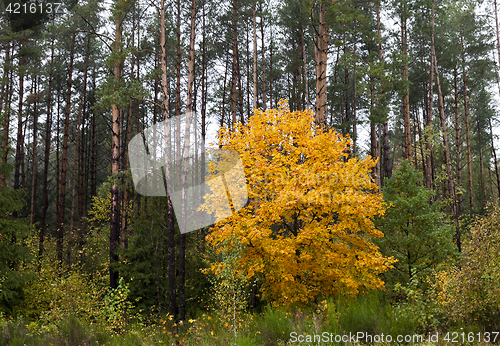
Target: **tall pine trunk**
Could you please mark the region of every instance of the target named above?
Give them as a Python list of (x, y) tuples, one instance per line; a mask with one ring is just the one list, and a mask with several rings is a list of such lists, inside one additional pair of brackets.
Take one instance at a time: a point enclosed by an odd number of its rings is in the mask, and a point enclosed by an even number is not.
[(237, 39), (238, 35), (237, 27), (238, 19), (238, 4), (237, 0), (233, 0), (233, 34), (232, 57), (232, 68), (231, 91), (231, 116), (232, 114), (231, 123), (231, 129), (234, 129), (236, 122), (237, 94), (237, 57), (238, 51), (237, 47), (238, 43)]
[[(440, 81), (438, 67), (434, 45), (431, 46), (432, 51), (431, 53), (434, 57), (434, 64), (436, 76), (436, 82), (438, 90), (438, 105), (443, 135), (445, 154), (445, 162), (448, 179), (449, 189), (452, 205), (452, 212), (454, 217), (454, 221), (456, 233), (455, 238), (458, 251), (461, 252), (461, 235), (458, 220), (456, 201), (456, 194), (453, 175), (451, 157), (447, 131), (446, 118), (444, 108), (444, 101)], [(431, 30), (432, 40), (434, 40), (434, 22), (435, 12), (434, 8), (435, 4), (435, 0), (433, 0), (432, 5)]]
[[(176, 263), (175, 258), (175, 217), (172, 203), (169, 196), (167, 196), (168, 226), (168, 250), (168, 279), (169, 287), (168, 292), (169, 306), (168, 310), (170, 316), (176, 316), (176, 293), (175, 270)], [(166, 49), (165, 4), (165, 0), (161, 0), (160, 11), (160, 31), (161, 65), (162, 74), (161, 78), (162, 96), (162, 106), (163, 120), (165, 121), (170, 118), (169, 110), (168, 85), (168, 76), (166, 54), (167, 56)], [(167, 165), (165, 171), (167, 180), (172, 178), (171, 177), (172, 172)], [(167, 160), (170, 161), (171, 151), (167, 147)], [(165, 133), (169, 136), (170, 132)], [(165, 140), (169, 141), (170, 137)], [(179, 1), (177, 6), (180, 6)]]
[[(24, 89), (24, 71), (25, 67), (24, 56), (20, 55), (19, 60), (19, 89), (18, 112), (18, 119), (17, 134), (16, 147), (15, 160), (14, 183), (14, 189), (20, 189), (20, 177), (21, 161), (24, 161), (24, 147), (23, 124), (23, 118), (22, 120)], [(22, 50), (24, 45), (23, 38), (20, 45), (19, 50)], [(18, 214), (15, 212), (15, 216)]]
[(49, 204), (48, 195), (48, 174), (50, 155), (51, 142), (52, 110), (52, 91), (54, 51), (54, 46), (52, 41), (51, 48), (51, 56), (49, 66), (50, 66), (47, 96), (47, 116), (45, 130), (44, 157), (44, 163), (42, 183), (42, 198), (43, 202), (42, 205), (39, 238), (39, 244), (38, 261), (39, 269), (40, 271), (44, 248), (44, 244), (46, 229), (46, 217)]
[(321, 2), (319, 6), (319, 22), (317, 44), (315, 57), (316, 71), (316, 96), (315, 111), (316, 109), (315, 121), (318, 126), (326, 127), (327, 94), (326, 92), (327, 82), (327, 77), (326, 73), (327, 69), (327, 64), (329, 40), (329, 27), (326, 22), (325, 18), (326, 6), (325, 2)]
[[(120, 217), (121, 195), (119, 186), (116, 180), (120, 169), (120, 156), (121, 150), (120, 146), (121, 128), (120, 124), (121, 106), (118, 104), (111, 104), (112, 114), (112, 145), (111, 168), (111, 172), (113, 179), (111, 190), (111, 207), (110, 230), (110, 246), (109, 250), (110, 256), (110, 266), (109, 270), (110, 278), (110, 287), (115, 289), (118, 285), (118, 271), (115, 266), (119, 261), (117, 250), (119, 246), (120, 234)], [(121, 81), (123, 70), (123, 58), (119, 57), (121, 54), (123, 14), (119, 14), (115, 19), (115, 35), (111, 54), (116, 55), (113, 69), (114, 83), (118, 89)]]
[(261, 1), (259, 5), (260, 11), (260, 18), (261, 40), (261, 56), (262, 62), (261, 60), (262, 68), (262, 97), (263, 103), (262, 110), (267, 110), (266, 79), (265, 57), (265, 44), (264, 19), (264, 15), (262, 7), (262, 3)]
[[(378, 146), (379, 148), (379, 152), (383, 149), (383, 176), (391, 179), (392, 173), (392, 164), (390, 152), (389, 139), (388, 120), (385, 118), (383, 124), (379, 129), (379, 133), (382, 129), (382, 136), (379, 135), (379, 142)], [(381, 29), (380, 10), (380, 0), (378, 0), (376, 3), (377, 33), (378, 45), (378, 50), (379, 62), (383, 64), (383, 58), (382, 35)], [(378, 105), (379, 107), (385, 106), (385, 91), (382, 86), (382, 88), (380, 91), (381, 99)], [(379, 167), (380, 177), (380, 183), (382, 186), (382, 169)], [(384, 143), (379, 143), (382, 139)], [(379, 156), (379, 162), (380, 160), (380, 154)]]
[(253, 28), (253, 107), (255, 110), (258, 106), (258, 100), (257, 91), (258, 93), (257, 84), (257, 46), (256, 23), (256, 2), (254, 2), (252, 6), (253, 6), (252, 18)]
[(466, 134), (467, 160), (468, 177), (469, 199), (470, 206), (473, 211), (474, 208), (473, 190), (472, 177), (472, 173), (471, 150), (470, 142), (469, 119), (468, 103), (467, 86), (467, 80), (465, 60), (465, 51), (463, 34), (464, 33), (460, 32), (461, 38), (462, 71), (463, 85), (464, 109), (465, 128)]
[(430, 64), (429, 81), (429, 88), (428, 107), (426, 123), (425, 139), (426, 141), (426, 169), (425, 173), (426, 181), (426, 188), (430, 190), (432, 187), (432, 169), (433, 165), (432, 158), (432, 136), (433, 104), (433, 95), (434, 67), (434, 60), (436, 59), (435, 52), (435, 45), (434, 34), (432, 31), (431, 36), (431, 60)]
[(406, 2), (402, 0), (401, 15), (401, 43), (403, 64), (402, 67), (402, 75), (404, 84), (403, 99), (403, 114), (404, 136), (404, 142), (405, 158), (411, 163), (412, 161), (411, 148), (410, 116), (409, 101), (408, 68), (408, 56), (407, 33), (407, 25)]
[[(1, 149), (2, 157), (2, 166), (7, 165), (8, 149), (9, 134), (10, 124), (10, 104), (12, 93), (12, 79), (8, 77), (11, 75), (11, 69), (9, 68), (10, 60), (10, 41), (7, 41), (6, 45), (5, 54), (5, 58), (3, 75), (2, 80), (2, 89), (0, 95), (0, 115), (2, 114), (3, 106), (5, 100), (6, 108), (5, 116), (3, 118), (3, 122), (2, 145)], [(1, 174), (1, 187), (6, 187), (7, 174), (5, 172)]]
[(72, 83), (73, 73), (73, 66), (75, 49), (76, 33), (74, 31), (72, 38), (68, 71), (68, 77), (66, 95), (66, 103), (63, 138), (62, 159), (60, 182), (60, 191), (59, 204), (57, 228), (56, 241), (57, 260), (59, 265), (62, 264), (63, 256), (63, 243), (64, 231), (66, 191), (67, 180), (68, 154), (69, 120), (70, 122), (71, 106)]
[[(188, 60), (188, 78), (187, 89), (186, 112), (186, 119), (184, 139), (184, 152), (183, 157), (190, 157), (189, 149), (190, 145), (190, 130), (191, 122), (195, 120), (194, 117), (193, 86), (195, 78), (195, 58), (194, 54), (196, 15), (196, 0), (191, 0), (190, 32), (190, 38)], [(179, 256), (179, 280), (178, 285), (179, 307), (179, 320), (185, 320), (186, 313), (185, 290), (185, 258), (186, 234), (180, 233)], [(186, 194), (188, 181), (187, 182), (189, 165), (188, 160), (184, 160), (183, 166), (182, 183), (182, 198), (181, 221), (185, 227), (187, 214), (186, 209), (187, 198)]]
[(36, 156), (37, 150), (38, 120), (38, 78), (39, 77), (35, 76), (34, 82), (35, 86), (34, 89), (33, 126), (33, 131), (32, 154), (32, 166), (31, 197), (30, 220), (30, 225), (34, 225), (35, 221), (36, 192), (36, 187), (37, 165), (37, 160)]
[(457, 77), (458, 73), (456, 67), (454, 70), (454, 99), (455, 121), (455, 131), (456, 153), (456, 161), (457, 181), (457, 185), (460, 192), (457, 196), (457, 213), (459, 217), (462, 213), (463, 209), (463, 194), (461, 193), (462, 187), (462, 176), (461, 169), (462, 171), (461, 158), (461, 144), (460, 123), (459, 119), (458, 96), (458, 88)]
[[(89, 44), (87, 44), (87, 52), (84, 64), (84, 73), (82, 86), (80, 103), (77, 120), (77, 125), (75, 135), (76, 138), (72, 180), (72, 192), (70, 216), (70, 224), (68, 232), (67, 257), (67, 264), (71, 266), (71, 260), (74, 229), (74, 219), (76, 198), (75, 197), (77, 183), (79, 180), (77, 168), (80, 164), (79, 156), (81, 151), (80, 146), (82, 144), (81, 137), (83, 131), (82, 116), (85, 109), (87, 81), (89, 58)], [(82, 203), (79, 198), (79, 204)], [(81, 240), (79, 236), (79, 241)]]

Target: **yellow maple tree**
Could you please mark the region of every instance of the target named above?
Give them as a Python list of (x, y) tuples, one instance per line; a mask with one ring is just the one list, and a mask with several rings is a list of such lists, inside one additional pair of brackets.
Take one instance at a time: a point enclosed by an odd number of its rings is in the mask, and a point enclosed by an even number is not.
[[(234, 132), (222, 127), (219, 134), (221, 149), (237, 151), (241, 157), (245, 171), (247, 189), (249, 200), (246, 206), (228, 218), (215, 224), (207, 238), (210, 244), (220, 251), (232, 245), (227, 239), (236, 237), (243, 246), (238, 269), (250, 280), (257, 278), (262, 279), (262, 292), (265, 299), (276, 304), (306, 303), (325, 295), (340, 293), (355, 294), (364, 289), (383, 288), (384, 284), (378, 275), (391, 268), (392, 258), (384, 258), (370, 239), (384, 235), (374, 227), (373, 218), (384, 213), (385, 208), (382, 196), (369, 173), (377, 161), (369, 157), (363, 159), (349, 158), (350, 139), (330, 130), (315, 128), (312, 110), (290, 112), (286, 101), (280, 100), (278, 108), (265, 111), (256, 110), (246, 125), (238, 124)], [(206, 198), (205, 210), (215, 206), (220, 192), (214, 189)], [(224, 266), (222, 262), (213, 264), (211, 269), (216, 273), (220, 273)]]

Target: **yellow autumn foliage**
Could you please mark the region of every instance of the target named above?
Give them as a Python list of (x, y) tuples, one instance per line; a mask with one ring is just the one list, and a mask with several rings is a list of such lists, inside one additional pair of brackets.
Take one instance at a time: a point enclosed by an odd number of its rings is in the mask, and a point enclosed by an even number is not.
[[(382, 196), (369, 174), (377, 161), (369, 157), (363, 159), (349, 158), (350, 139), (330, 130), (321, 130), (315, 127), (312, 110), (290, 112), (286, 101), (280, 100), (278, 108), (265, 111), (256, 110), (246, 125), (238, 124), (234, 132), (222, 127), (219, 136), (220, 144), (223, 150), (234, 150), (240, 154), (244, 166), (249, 201), (245, 207), (214, 226), (207, 238), (211, 245), (220, 251), (232, 243), (224, 240), (237, 236), (243, 246), (239, 269), (248, 279), (261, 278), (264, 298), (274, 303), (292, 304), (309, 302), (325, 295), (340, 293), (355, 294), (364, 289), (380, 289), (385, 285), (378, 275), (390, 269), (393, 258), (384, 258), (372, 241), (372, 237), (383, 237), (382, 233), (375, 228), (372, 219), (384, 213), (385, 208)], [(220, 192), (213, 191), (206, 198), (205, 210), (216, 207)], [(216, 274), (221, 272), (223, 263), (216, 263), (211, 268)]]

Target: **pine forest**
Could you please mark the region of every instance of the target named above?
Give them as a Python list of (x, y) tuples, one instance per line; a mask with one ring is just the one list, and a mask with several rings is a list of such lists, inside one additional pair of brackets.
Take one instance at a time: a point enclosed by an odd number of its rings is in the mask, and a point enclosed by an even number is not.
[(498, 0), (68, 0), (0, 0), (0, 345), (259, 345), (487, 345), (500, 343), (500, 37)]

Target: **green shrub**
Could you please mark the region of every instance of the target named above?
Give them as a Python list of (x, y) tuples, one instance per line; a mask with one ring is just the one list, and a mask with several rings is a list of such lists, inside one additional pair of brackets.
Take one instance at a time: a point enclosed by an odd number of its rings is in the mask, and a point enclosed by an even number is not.
[(98, 321), (106, 291), (107, 283), (102, 279), (103, 275), (89, 275), (83, 272), (77, 267), (65, 268), (65, 274), (59, 274), (55, 264), (44, 261), (35, 279), (28, 284), (25, 294), (26, 298), (25, 303), (21, 311), (27, 318), (38, 320), (45, 325), (59, 325), (59, 322), (71, 316), (75, 317), (90, 324)]
[(442, 310), (449, 314), (453, 322), (458, 323), (479, 325), (489, 331), (495, 331), (500, 329), (500, 211), (498, 204), (487, 208), (488, 214), (479, 218), (473, 223), (470, 233), (466, 238), (463, 244), (463, 256), (458, 266), (451, 266), (436, 273), (436, 285), (437, 289), (436, 302), (440, 305)]
[[(411, 281), (406, 285), (396, 284), (395, 289), (396, 293), (400, 293), (405, 298), (398, 302), (392, 310), (393, 316), (393, 323), (392, 330), (397, 330), (397, 334), (406, 335), (414, 334), (416, 332), (423, 334), (427, 334), (443, 325), (444, 321), (441, 312), (434, 299), (435, 292), (432, 283), (427, 285), (420, 285), (417, 276), (413, 276)], [(427, 280), (430, 281), (428, 276)]]
[[(103, 301), (103, 305), (99, 317), (100, 324), (109, 332), (113, 334), (120, 334), (127, 329), (126, 328), (129, 323), (134, 311), (134, 304), (128, 300), (129, 292), (130, 294), (129, 284), (124, 282), (122, 277), (120, 278), (118, 287), (114, 289), (109, 289)], [(142, 318), (139, 314), (135, 314), (136, 322), (140, 327), (142, 324)]]

